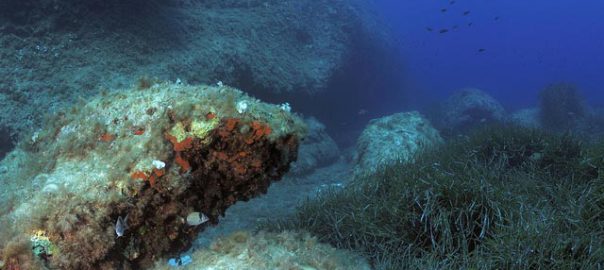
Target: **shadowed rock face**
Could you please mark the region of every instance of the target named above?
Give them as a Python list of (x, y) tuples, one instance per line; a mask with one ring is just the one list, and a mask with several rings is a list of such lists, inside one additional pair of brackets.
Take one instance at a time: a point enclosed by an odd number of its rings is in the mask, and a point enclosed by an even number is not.
[(299, 176), (312, 173), (316, 168), (328, 165), (336, 161), (340, 155), (340, 150), (335, 142), (326, 131), (326, 127), (316, 119), (313, 117), (305, 119), (308, 129), (308, 133), (300, 145), (298, 159), (293, 163), (290, 171), (291, 175)]
[(11, 132), (9, 128), (0, 126), (0, 160), (4, 158), (6, 154), (12, 150), (15, 146), (15, 141), (13, 140)]
[(212, 221), (217, 223), (219, 215), (223, 215), (225, 210), (237, 201), (242, 200), (246, 201), (255, 196), (266, 193), (271, 181), (279, 179), (289, 168), (289, 163), (296, 160), (298, 145), (298, 138), (293, 135), (284, 137), (274, 142), (270, 142), (266, 137), (267, 126), (258, 126), (247, 134), (239, 131), (246, 124), (238, 119), (230, 118), (223, 121), (219, 127), (212, 133), (213, 142), (205, 147), (200, 143), (194, 143), (192, 148), (183, 152), (182, 157), (191, 164), (191, 176), (195, 189), (200, 193), (200, 204), (195, 208), (207, 213)]
[[(218, 224), (226, 209), (238, 201), (245, 201), (266, 192), (271, 182), (279, 179), (297, 157), (299, 140), (304, 134), (304, 121), (277, 106), (263, 103), (231, 87), (194, 86), (164, 83), (144, 85), (140, 88), (125, 89), (122, 93), (94, 98), (84, 105), (57, 116), (38, 132), (35, 140), (23, 142), (1, 165), (9, 169), (0, 173), (0, 184), (3, 188), (0, 198), (0, 248), (7, 269), (34, 269), (46, 266), (59, 269), (146, 269), (163, 256), (180, 252), (189, 247), (197, 234), (209, 224)], [(209, 217), (209, 222), (196, 226), (187, 225), (186, 217), (194, 211)]]
[[(278, 180), (287, 171), (290, 162), (296, 159), (298, 140), (296, 136), (288, 136), (271, 142), (257, 129), (245, 134), (239, 131), (245, 123), (237, 119), (231, 118), (222, 121), (218, 128), (211, 133), (212, 143), (206, 145), (200, 140), (192, 140), (191, 147), (181, 152), (176, 152), (190, 167), (180, 189), (172, 190), (162, 184), (171, 179), (165, 179), (143, 189), (127, 202), (121, 202), (112, 208), (116, 210), (111, 216), (119, 216), (128, 215), (130, 233), (119, 239), (114, 246), (106, 251), (113, 256), (94, 262), (95, 267), (110, 266), (118, 269), (127, 265), (135, 269), (144, 269), (152, 266), (157, 256), (161, 254), (181, 252), (189, 248), (198, 232), (202, 231), (205, 226), (187, 226), (183, 218), (190, 213), (191, 209), (202, 212), (210, 218), (210, 223), (215, 225), (219, 224), (219, 217), (224, 214), (227, 208), (239, 201), (246, 201), (267, 192), (271, 181)], [(141, 236), (140, 231), (150, 232)]]

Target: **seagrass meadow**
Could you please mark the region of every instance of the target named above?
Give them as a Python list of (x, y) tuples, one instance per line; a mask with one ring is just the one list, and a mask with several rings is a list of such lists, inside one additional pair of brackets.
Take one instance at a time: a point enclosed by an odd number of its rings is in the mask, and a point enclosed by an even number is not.
[(543, 131), (513, 126), (491, 126), (449, 141), (446, 145), (425, 151), (410, 162), (398, 162), (385, 166), (375, 173), (357, 178), (345, 188), (328, 190), (302, 204), (296, 214), (279, 222), (266, 224), (261, 228), (271, 230), (303, 230), (319, 236), (319, 239), (340, 248), (355, 250), (369, 258), (376, 269), (599, 269), (604, 265), (604, 221), (602, 213), (604, 194), (604, 143), (584, 143), (574, 136), (549, 134)]

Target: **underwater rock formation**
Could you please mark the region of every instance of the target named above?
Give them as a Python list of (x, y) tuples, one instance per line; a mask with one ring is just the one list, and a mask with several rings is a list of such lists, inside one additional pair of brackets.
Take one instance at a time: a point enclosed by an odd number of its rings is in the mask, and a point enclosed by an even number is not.
[(0, 115), (0, 124), (6, 123), (15, 131), (28, 130), (33, 124), (24, 122), (31, 118), (35, 125), (43, 121), (35, 112), (39, 108), (53, 110), (80, 97), (84, 98), (97, 94), (99, 86), (109, 89), (120, 89), (142, 76), (157, 77), (162, 80), (181, 80), (188, 83), (212, 83), (221, 81), (257, 95), (281, 92), (295, 93), (316, 92), (325, 90), (333, 76), (353, 52), (355, 44), (350, 40), (366, 36), (369, 41), (382, 29), (377, 21), (359, 6), (359, 1), (302, 0), (298, 1), (147, 1), (92, 0), (88, 1), (60, 0), (9, 0), (0, 3), (0, 53), (4, 66), (15, 67), (10, 69), (0, 69), (0, 88), (11, 97), (4, 99), (0, 93), (0, 105), (13, 109)]
[(304, 120), (308, 128), (308, 133), (300, 145), (298, 158), (295, 162), (291, 164), (290, 174), (297, 175), (303, 175), (311, 173), (318, 167), (329, 165), (337, 160), (340, 155), (340, 151), (334, 140), (327, 134), (325, 126), (314, 117), (310, 117)]
[(419, 151), (427, 147), (442, 143), (443, 140), (436, 129), (431, 124), (427, 119), (418, 112), (414, 111), (395, 114), (376, 119), (371, 120), (358, 139), (356, 149), (354, 160), (354, 174), (358, 176), (373, 173), (381, 167), (399, 161), (408, 161)]
[[(323, 269), (342, 270), (367, 270), (372, 269), (365, 259), (360, 256), (349, 251), (335, 249), (328, 244), (320, 243), (317, 238), (307, 233), (297, 233), (287, 232), (275, 233), (261, 232), (257, 234), (253, 234), (243, 231), (239, 231), (218, 239), (212, 243), (210, 247), (197, 250), (190, 256), (190, 260), (178, 269), (188, 270), (237, 269), (255, 270), (278, 269), (290, 269), (313, 270)], [(163, 263), (153, 268), (157, 270), (164, 269), (175, 269), (167, 264)]]
[[(189, 247), (195, 236), (209, 224), (216, 224), (227, 208), (237, 202), (265, 193), (271, 181), (278, 180), (296, 158), (299, 140), (306, 130), (303, 121), (280, 106), (265, 104), (233, 88), (224, 86), (196, 86), (163, 83), (145, 84), (114, 94), (106, 94), (58, 115), (11, 152), (1, 164), (9, 169), (0, 175), (1, 192), (0, 197), (0, 249), (6, 269), (27, 269), (33, 265), (62, 269), (142, 269), (153, 265), (154, 261), (165, 255), (182, 251)], [(186, 218), (195, 212), (199, 221), (192, 223)]]
[(445, 104), (443, 110), (443, 126), (448, 129), (455, 130), (460, 130), (486, 123), (499, 122), (505, 121), (505, 111), (503, 107), (498, 101), (482, 90), (471, 88), (467, 88), (458, 91), (449, 98)]

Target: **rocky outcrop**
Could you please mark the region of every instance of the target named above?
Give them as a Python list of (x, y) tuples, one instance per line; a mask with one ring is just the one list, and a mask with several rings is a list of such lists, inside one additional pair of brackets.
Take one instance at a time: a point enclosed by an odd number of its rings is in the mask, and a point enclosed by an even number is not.
[(304, 123), (284, 107), (265, 104), (231, 87), (158, 83), (150, 83), (115, 94), (106, 94), (58, 115), (2, 160), (2, 167), (8, 168), (0, 174), (1, 191), (0, 198), (0, 248), (3, 252), (1, 259), (8, 269), (29, 269), (44, 265), (54, 269), (144, 269), (166, 254), (179, 252), (189, 247), (195, 236), (209, 224), (217, 224), (227, 208), (239, 200), (247, 200), (266, 192), (271, 182), (279, 179), (296, 158), (299, 139), (304, 135)]
[(401, 160), (406, 161), (410, 160), (416, 153), (424, 148), (439, 144), (443, 142), (443, 140), (437, 131), (426, 118), (414, 111), (395, 114), (376, 119), (371, 120), (367, 126), (363, 131), (357, 142), (356, 151), (354, 159), (354, 174), (357, 176), (373, 173), (382, 166)]
[(444, 128), (457, 131), (476, 126), (481, 124), (505, 121), (506, 115), (505, 111), (502, 105), (491, 96), (482, 90), (471, 88), (467, 88), (458, 91), (447, 100), (443, 108), (443, 116), (442, 125)]
[(325, 125), (321, 124), (315, 117), (310, 117), (304, 120), (308, 128), (308, 132), (301, 144), (299, 150), (298, 159), (291, 165), (290, 174), (299, 176), (311, 173), (317, 168), (328, 165), (334, 162), (339, 158), (340, 154), (339, 148), (333, 139), (327, 134)]
[(188, 83), (215, 83), (219, 81), (236, 86), (245, 91), (259, 94), (319, 92), (325, 89), (333, 76), (348, 59), (355, 44), (350, 40), (378, 32), (362, 29), (373, 27), (373, 21), (356, 1), (301, 0), (297, 1), (146, 1), (91, 0), (87, 1), (55, 0), (10, 0), (0, 3), (0, 56), (3, 66), (13, 67), (9, 69), (0, 69), (0, 88), (8, 97), (0, 97), (0, 107), (10, 106), (14, 110), (0, 114), (0, 123), (18, 131), (29, 130), (33, 124), (43, 121), (36, 112), (41, 108), (46, 111), (53, 111), (65, 103), (95, 95), (101, 89), (121, 89), (144, 76), (173, 81), (178, 79)]

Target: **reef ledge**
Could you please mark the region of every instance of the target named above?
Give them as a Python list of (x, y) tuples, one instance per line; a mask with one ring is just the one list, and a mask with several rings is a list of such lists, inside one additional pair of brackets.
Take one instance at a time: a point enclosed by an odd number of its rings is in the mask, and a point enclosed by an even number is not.
[[(266, 104), (232, 87), (148, 82), (83, 102), (70, 110), (49, 118), (45, 126), (20, 143), (0, 164), (7, 169), (0, 173), (0, 183), (4, 192), (0, 196), (0, 245), (2, 269), (141, 269), (151, 267), (157, 259), (186, 250), (200, 231), (210, 224), (217, 224), (227, 208), (237, 202), (265, 193), (271, 182), (280, 179), (296, 159), (299, 141), (305, 134), (304, 122), (285, 106)], [(199, 220), (190, 221), (196, 214)]]

